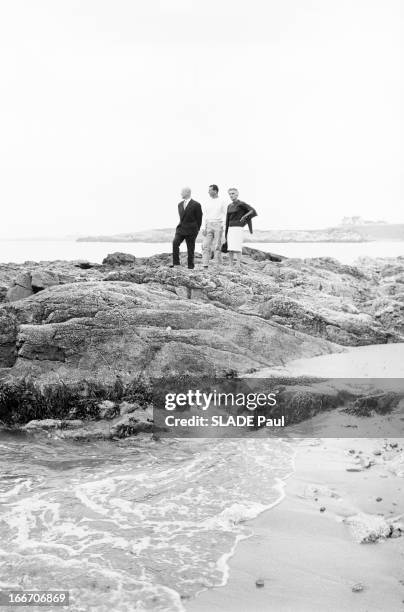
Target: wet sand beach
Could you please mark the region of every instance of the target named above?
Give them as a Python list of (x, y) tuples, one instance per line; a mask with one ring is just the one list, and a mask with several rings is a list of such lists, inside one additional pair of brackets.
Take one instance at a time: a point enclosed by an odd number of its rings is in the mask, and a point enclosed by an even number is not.
[[(296, 471), (286, 484), (286, 498), (273, 508), (251, 522), (254, 536), (240, 543), (230, 563), (230, 576), (227, 586), (204, 592), (187, 606), (187, 612), (246, 612), (287, 611), (316, 612), (321, 610), (370, 612), (383, 610), (396, 611), (404, 609), (404, 537), (390, 537), (370, 543), (359, 543), (362, 532), (372, 534), (371, 522), (381, 514), (388, 522), (404, 513), (404, 467), (403, 440), (365, 439), (330, 439), (297, 441)], [(359, 528), (350, 527), (343, 519), (358, 516)], [(376, 463), (367, 468), (362, 468), (363, 456)], [(263, 581), (264, 586), (256, 587), (256, 580)]]
[(404, 343), (372, 345), (344, 349), (342, 352), (310, 358), (297, 359), (277, 368), (267, 368), (260, 371), (259, 376), (266, 377), (281, 375), (298, 376), (302, 375), (336, 378), (404, 378)]
[[(340, 410), (320, 414), (292, 428), (289, 434), (299, 436), (295, 440), (295, 472), (286, 482), (284, 500), (249, 523), (253, 535), (239, 544), (230, 562), (229, 579), (226, 586), (203, 592), (186, 606), (187, 612), (322, 612), (326, 609), (335, 612), (353, 611), (358, 612), (395, 611), (404, 610), (404, 533), (396, 531), (393, 537), (377, 537), (393, 523), (404, 527), (404, 439), (383, 438), (383, 431), (399, 431), (403, 426), (404, 415), (402, 403), (392, 414), (361, 418), (347, 414)], [(276, 371), (261, 372), (260, 375), (277, 374), (364, 377), (403, 377), (403, 344), (361, 347), (341, 353), (292, 362)], [(320, 438), (324, 431), (332, 432), (333, 438)], [(360, 543), (366, 536), (377, 541)]]

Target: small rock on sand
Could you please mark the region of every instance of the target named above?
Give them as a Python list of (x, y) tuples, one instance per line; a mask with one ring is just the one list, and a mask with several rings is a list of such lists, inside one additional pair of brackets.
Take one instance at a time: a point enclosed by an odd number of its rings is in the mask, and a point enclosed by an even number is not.
[(383, 516), (366, 514), (367, 513), (358, 513), (358, 514), (347, 518), (342, 521), (350, 527), (354, 539), (359, 543), (369, 543), (376, 542), (382, 538), (388, 538), (391, 533), (391, 523), (387, 522)]
[(360, 465), (365, 469), (366, 469), (370, 468), (373, 464), (375, 462), (371, 461), (368, 457), (361, 457), (360, 460)]

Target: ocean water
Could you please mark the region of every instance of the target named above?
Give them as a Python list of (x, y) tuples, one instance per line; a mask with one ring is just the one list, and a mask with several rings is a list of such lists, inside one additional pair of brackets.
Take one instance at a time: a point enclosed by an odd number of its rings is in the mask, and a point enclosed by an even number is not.
[(2, 432), (0, 436), (1, 475), (0, 486), (0, 589), (70, 590), (71, 611), (123, 612), (137, 610), (164, 612), (183, 610), (187, 599), (204, 589), (224, 584), (227, 579), (227, 562), (239, 540), (251, 533), (244, 523), (282, 500), (284, 481), (293, 470), (294, 455), (291, 446), (281, 439), (168, 440), (152, 441), (149, 436), (127, 439), (120, 442), (99, 442), (85, 445), (43, 435), (35, 437)]
[[(89, 243), (70, 241), (0, 241), (0, 263), (9, 262), (22, 263), (27, 260), (36, 261), (65, 260), (85, 259), (100, 264), (108, 253), (119, 251), (133, 254), (140, 257), (171, 251), (171, 243)], [(367, 243), (246, 243), (247, 246), (291, 257), (301, 258), (326, 256), (335, 258), (344, 263), (352, 263), (359, 257), (365, 256), (374, 257), (389, 257), (404, 256), (404, 242), (370, 242)], [(198, 242), (196, 249), (197, 253), (201, 251), (201, 246)], [(181, 250), (185, 250), (184, 245)]]

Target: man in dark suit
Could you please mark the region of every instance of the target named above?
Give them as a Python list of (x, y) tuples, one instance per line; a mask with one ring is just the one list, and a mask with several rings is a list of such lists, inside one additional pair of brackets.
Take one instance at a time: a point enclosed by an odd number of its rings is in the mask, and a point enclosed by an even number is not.
[(194, 269), (194, 260), (195, 242), (202, 223), (202, 209), (200, 204), (191, 198), (191, 189), (186, 187), (181, 190), (182, 201), (178, 205), (178, 210), (180, 219), (180, 223), (178, 224), (173, 242), (173, 267), (181, 264), (180, 263), (179, 249), (181, 242), (186, 241), (188, 256), (188, 269)]

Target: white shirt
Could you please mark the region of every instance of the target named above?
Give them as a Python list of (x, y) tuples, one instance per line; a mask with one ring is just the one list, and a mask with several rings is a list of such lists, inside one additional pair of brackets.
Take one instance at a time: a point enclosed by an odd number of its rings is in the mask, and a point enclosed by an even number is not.
[(183, 201), (184, 210), (185, 210), (187, 206), (190, 201), (191, 198), (188, 198), (184, 200)]
[(223, 200), (218, 197), (214, 198), (209, 197), (209, 200), (204, 203), (203, 210), (203, 218), (205, 227), (208, 222), (219, 222), (224, 223), (226, 217), (227, 209), (227, 203)]

